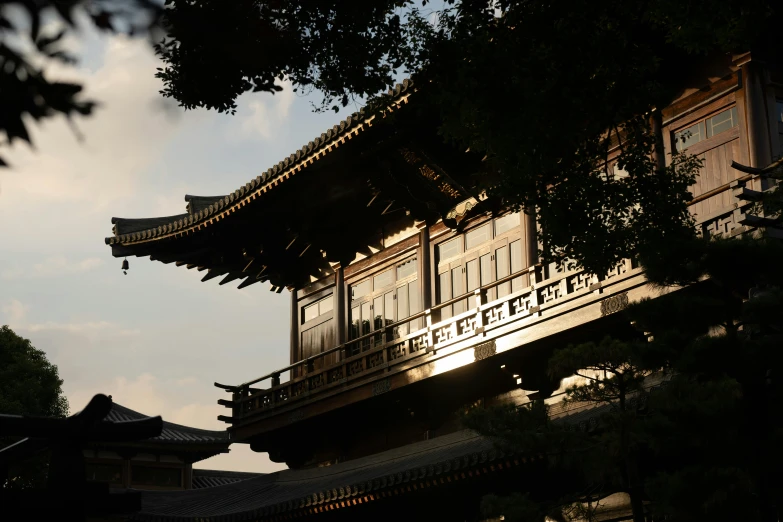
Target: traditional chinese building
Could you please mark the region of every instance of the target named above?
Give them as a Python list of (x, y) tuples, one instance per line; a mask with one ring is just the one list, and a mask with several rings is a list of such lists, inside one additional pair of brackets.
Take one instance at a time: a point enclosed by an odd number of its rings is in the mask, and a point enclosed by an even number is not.
[[(106, 240), (115, 257), (142, 256), (205, 273), (202, 279), (245, 288), (264, 282), (290, 295), (290, 347), (290, 366), (278, 369), (237, 367), (237, 383), (215, 384), (227, 393), (220, 401), (232, 442), (245, 443), (291, 469), (203, 492), (184, 492), (181, 496), (145, 495), (141, 520), (173, 520), (188, 518), (273, 520), (306, 517), (328, 520), (359, 520), (417, 513), (419, 519), (476, 520), (478, 500), (484, 493), (534, 489), (543, 465), (531, 456), (502, 454), (484, 439), (461, 429), (457, 413), (478, 404), (525, 403), (533, 397), (546, 398), (555, 414), (577, 424), (589, 421), (584, 412), (557, 407), (562, 383), (549, 380), (543, 369), (554, 346), (603, 337), (608, 331), (617, 337), (638, 335), (618, 312), (631, 301), (650, 295), (640, 268), (628, 259), (600, 277), (538, 262), (535, 221), (530, 215), (504, 211), (502, 203), (480, 194), (474, 179), (482, 170), (481, 157), (442, 144), (427, 108), (417, 105), (417, 86), (407, 80), (389, 93), (384, 111), (353, 114), (234, 192), (219, 196), (186, 196), (185, 214), (147, 219), (114, 218), (114, 235)], [(704, 169), (693, 188), (691, 208), (702, 233), (734, 235), (763, 226), (770, 235), (780, 234), (767, 219), (750, 213), (751, 200), (768, 187), (753, 169), (767, 165), (783, 151), (783, 76), (745, 55), (714, 66), (663, 111), (665, 146), (685, 148), (704, 159)], [(752, 168), (743, 172), (732, 168), (732, 161)]]
[[(227, 431), (204, 430), (163, 421), (161, 434), (153, 438), (134, 441), (113, 441), (93, 442), (83, 451), (87, 481), (108, 483), (111, 487), (147, 490), (181, 490), (215, 486), (253, 477), (259, 474), (194, 469), (193, 464), (219, 454), (229, 452), (230, 439)], [(106, 420), (121, 423), (146, 419), (148, 416), (113, 402)]]

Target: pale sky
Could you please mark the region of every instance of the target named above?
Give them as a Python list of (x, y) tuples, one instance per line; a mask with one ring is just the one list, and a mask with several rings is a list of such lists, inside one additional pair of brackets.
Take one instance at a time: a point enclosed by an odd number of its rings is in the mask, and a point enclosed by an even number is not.
[[(220, 287), (217, 279), (201, 284), (202, 272), (131, 257), (128, 276), (120, 270), (122, 260), (113, 258), (103, 239), (111, 234), (111, 217), (146, 217), (184, 213), (184, 194), (203, 195), (227, 194), (263, 172), (356, 109), (352, 107), (340, 114), (312, 114), (310, 102), (319, 102), (318, 94), (305, 99), (288, 90), (277, 95), (259, 94), (242, 96), (235, 117), (205, 111), (185, 112), (159, 97), (160, 82), (153, 77), (158, 63), (146, 42), (118, 37), (102, 37), (88, 32), (81, 40), (68, 43), (84, 57), (77, 69), (52, 69), (52, 75), (81, 78), (89, 96), (104, 104), (94, 117), (75, 121), (86, 141), (79, 143), (64, 119), (31, 126), (36, 150), (21, 144), (2, 152), (14, 168), (0, 171), (0, 324), (7, 324), (46, 353), (59, 368), (72, 413), (82, 408), (94, 393), (110, 394), (119, 403), (149, 415), (161, 414), (165, 420), (206, 429), (225, 429), (216, 417), (227, 412), (215, 402), (226, 395), (211, 383), (241, 383), (288, 364), (289, 293), (273, 294), (265, 283), (236, 290), (237, 281)], [(242, 445), (233, 445), (231, 453), (203, 461), (196, 467), (269, 473), (282, 467)]]

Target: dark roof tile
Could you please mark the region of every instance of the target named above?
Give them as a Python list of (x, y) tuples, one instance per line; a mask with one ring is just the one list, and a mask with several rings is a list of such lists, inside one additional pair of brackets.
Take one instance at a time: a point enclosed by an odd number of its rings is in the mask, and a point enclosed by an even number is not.
[[(150, 440), (166, 443), (181, 443), (216, 444), (223, 444), (228, 445), (230, 442), (228, 431), (205, 430), (176, 424), (164, 421), (161, 435)], [(105, 420), (117, 422), (123, 421), (136, 420), (147, 418), (148, 416), (125, 407), (114, 402), (112, 408)]]

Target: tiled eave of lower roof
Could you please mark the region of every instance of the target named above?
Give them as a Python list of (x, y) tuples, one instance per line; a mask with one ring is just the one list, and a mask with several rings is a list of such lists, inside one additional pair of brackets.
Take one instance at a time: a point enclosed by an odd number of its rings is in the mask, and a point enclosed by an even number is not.
[[(161, 435), (137, 443), (141, 445), (148, 445), (152, 443), (167, 445), (187, 445), (212, 446), (218, 451), (222, 449), (227, 449), (231, 442), (228, 431), (206, 430), (164, 421)], [(107, 420), (118, 422), (146, 419), (148, 416), (114, 402), (112, 408), (107, 416)], [(131, 446), (136, 443), (123, 443)]]
[[(178, 237), (195, 232), (223, 219), (304, 169), (373, 125), (374, 120), (407, 104), (409, 96), (415, 91), (412, 80), (405, 80), (402, 84), (398, 84), (387, 94), (391, 99), (386, 103), (383, 110), (367, 115), (363, 110), (353, 114), (265, 172), (234, 192), (208, 205), (188, 205), (188, 214), (176, 217), (172, 221), (141, 229), (133, 221), (143, 221), (114, 218), (125, 222), (126, 227), (134, 231), (126, 234), (118, 233), (114, 236), (106, 238), (106, 244), (127, 246), (145, 243), (171, 237)], [(210, 197), (199, 197), (199, 203), (205, 203)]]
[(329, 467), (306, 470), (288, 470), (207, 490), (167, 494), (144, 493), (142, 512), (133, 516), (132, 520), (162, 522), (208, 520), (215, 522), (242, 520), (274, 520), (281, 517), (294, 518), (335, 510), (461, 481), (466, 481), (543, 459), (539, 456), (523, 456), (506, 453), (496, 447), (490, 439), (465, 431)]

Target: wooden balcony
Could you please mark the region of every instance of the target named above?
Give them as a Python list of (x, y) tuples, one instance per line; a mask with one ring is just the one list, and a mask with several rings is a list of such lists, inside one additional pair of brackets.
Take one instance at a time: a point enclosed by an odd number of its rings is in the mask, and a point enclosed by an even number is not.
[[(231, 424), (234, 439), (240, 441), (260, 433), (269, 432), (324, 413), (511, 350), (525, 350), (525, 345), (562, 331), (594, 321), (624, 309), (628, 303), (661, 292), (649, 288), (639, 267), (630, 260), (625, 260), (601, 278), (581, 271), (549, 271), (548, 267), (535, 266), (458, 297), (319, 354), (238, 386), (215, 385), (232, 393), (232, 399), (217, 401), (231, 410), (231, 415), (219, 418)], [(757, 226), (767, 224), (768, 218), (751, 215), (751, 206), (760, 193), (745, 186), (752, 183), (759, 187), (759, 178), (748, 175), (733, 181), (694, 199), (693, 205), (703, 204), (711, 198), (729, 202), (697, 221), (698, 230), (705, 235), (735, 235), (753, 230)], [(530, 274), (532, 285), (491, 301), (486, 300), (500, 287), (526, 273)], [(467, 301), (469, 310), (444, 320), (435, 320), (441, 309), (460, 301)], [(401, 336), (400, 329), (417, 321), (424, 327)], [(268, 385), (264, 389), (257, 387), (261, 383)]]

